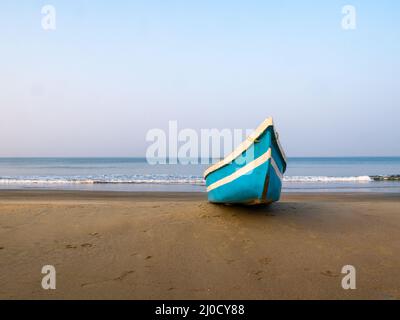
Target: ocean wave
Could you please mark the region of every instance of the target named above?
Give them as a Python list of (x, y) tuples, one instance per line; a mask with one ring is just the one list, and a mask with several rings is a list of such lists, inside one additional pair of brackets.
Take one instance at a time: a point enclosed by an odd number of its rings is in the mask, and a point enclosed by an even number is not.
[(201, 185), (205, 184), (202, 177), (190, 176), (167, 176), (161, 175), (159, 176), (150, 175), (146, 176), (115, 177), (63, 177), (54, 176), (56, 177), (0, 177), (0, 184), (7, 185), (57, 185), (80, 184), (178, 184)]
[[(83, 184), (162, 184), (166, 185), (170, 184), (181, 185), (195, 185), (202, 186), (206, 184), (202, 176), (170, 175), (154, 174), (152, 175), (131, 175), (127, 176), (123, 175), (80, 176), (14, 176), (0, 177), (0, 185), (60, 185)], [(283, 181), (287, 183), (364, 183), (384, 181), (400, 181), (400, 175), (383, 175), (379, 176), (284, 176)]]
[(376, 175), (374, 176), (370, 176), (372, 180), (377, 181), (400, 181), (400, 175), (383, 175), (385, 176), (380, 175)]
[(374, 180), (369, 176), (351, 176), (347, 177), (343, 176), (344, 177), (326, 176), (284, 176), (284, 182), (295, 182), (310, 183), (323, 182), (327, 183), (332, 182), (370, 182)]

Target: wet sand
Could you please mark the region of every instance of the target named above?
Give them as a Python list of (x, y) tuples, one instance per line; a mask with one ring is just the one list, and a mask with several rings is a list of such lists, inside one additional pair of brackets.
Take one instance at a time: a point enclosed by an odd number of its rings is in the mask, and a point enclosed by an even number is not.
[[(285, 194), (280, 202), (265, 207), (241, 207), (208, 204), (203, 193), (142, 193), (55, 191), (0, 191), (0, 299), (7, 299), (400, 299), (400, 194)], [(56, 290), (43, 290), (41, 268), (45, 265), (54, 265), (57, 273)], [(344, 290), (341, 285), (342, 277), (341, 270), (344, 265), (353, 265), (356, 269), (356, 290)]]

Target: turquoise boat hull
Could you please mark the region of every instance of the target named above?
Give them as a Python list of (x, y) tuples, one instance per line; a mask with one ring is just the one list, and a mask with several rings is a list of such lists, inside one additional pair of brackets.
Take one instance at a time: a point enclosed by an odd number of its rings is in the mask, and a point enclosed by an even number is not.
[(274, 202), (280, 199), (283, 175), (286, 169), (286, 158), (278, 140), (273, 124), (272, 119), (268, 117), (259, 128), (231, 154), (205, 171), (205, 177), (208, 196), (208, 200), (213, 203), (240, 204), (261, 204)]

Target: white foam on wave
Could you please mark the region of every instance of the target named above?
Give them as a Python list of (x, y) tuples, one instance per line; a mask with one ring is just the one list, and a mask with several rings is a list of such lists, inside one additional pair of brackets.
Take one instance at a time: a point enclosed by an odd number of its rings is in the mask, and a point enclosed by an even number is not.
[(322, 182), (326, 183), (333, 182), (358, 182), (362, 183), (374, 181), (371, 177), (367, 176), (354, 176), (344, 177), (322, 176), (285, 176), (284, 178), (284, 182), (292, 182), (313, 183)]
[(92, 184), (96, 183), (92, 180), (76, 180), (70, 179), (72, 180), (54, 179), (43, 179), (37, 178), (39, 179), (10, 178), (1, 178), (0, 180), (0, 184), (20, 185), (39, 184)]
[[(5, 185), (57, 185), (80, 184), (167, 184), (190, 185), (205, 185), (203, 177), (193, 176), (156, 175), (153, 175), (111, 176), (74, 176), (70, 177), (54, 176), (44, 176), (0, 177), (0, 184)], [(367, 183), (375, 180), (368, 176), (354, 176), (344, 177), (322, 176), (284, 176), (283, 181), (287, 183), (341, 183), (339, 182)]]
[(162, 176), (157, 177), (150, 175), (151, 176), (129, 177), (120, 177), (116, 178), (112, 177), (69, 177), (71, 178), (62, 177), (0, 177), (0, 184), (7, 185), (57, 185), (80, 184), (181, 184), (200, 185), (204, 185), (204, 180), (200, 177)]

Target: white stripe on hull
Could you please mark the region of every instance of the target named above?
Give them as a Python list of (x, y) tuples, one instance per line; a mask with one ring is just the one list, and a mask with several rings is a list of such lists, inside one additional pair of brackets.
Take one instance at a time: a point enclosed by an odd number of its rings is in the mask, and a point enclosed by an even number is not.
[(283, 177), (283, 175), (280, 171), (278, 166), (273, 158), (271, 156), (271, 164), (276, 174), (281, 181), (282, 181)]
[[(216, 163), (205, 170), (204, 174), (204, 178), (206, 178), (208, 174), (226, 165), (231, 163), (245, 151), (250, 148), (250, 146), (254, 144), (254, 142), (262, 133), (266, 131), (268, 127), (273, 126), (273, 122), (272, 118), (267, 118), (255, 131), (232, 152), (228, 155), (222, 160)], [(280, 143), (274, 128), (273, 132), (278, 146), (279, 151), (281, 154), (285, 162), (287, 162), (285, 154), (280, 144)]]
[(207, 187), (207, 193), (219, 187), (231, 182), (244, 175), (248, 173), (266, 162), (270, 159), (272, 166), (276, 173), (278, 177), (282, 180), (282, 174), (279, 169), (276, 163), (272, 157), (271, 148), (267, 152), (262, 155), (248, 164), (231, 174), (213, 183)]

